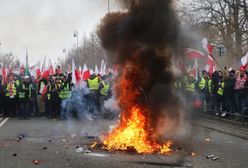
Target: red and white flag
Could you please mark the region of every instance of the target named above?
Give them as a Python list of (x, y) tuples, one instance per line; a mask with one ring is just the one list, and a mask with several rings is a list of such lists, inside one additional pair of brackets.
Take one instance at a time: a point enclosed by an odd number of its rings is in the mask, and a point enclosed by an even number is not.
[(54, 75), (55, 71), (54, 73), (54, 70), (51, 59), (49, 59), (48, 67), (49, 73), (49, 75)]
[(183, 54), (187, 57), (186, 58), (191, 59), (195, 59), (198, 58), (196, 59), (203, 58), (205, 57), (203, 53), (197, 50), (189, 48), (185, 48), (183, 49), (182, 50)]
[(205, 69), (208, 73), (209, 72), (210, 75), (213, 74), (214, 71), (216, 71), (216, 66), (214, 60), (211, 55), (208, 55), (208, 58)]
[(99, 73), (99, 71), (97, 65), (95, 63), (95, 70), (94, 72), (97, 76)]
[(46, 70), (46, 56), (45, 56), (41, 69), (41, 73), (43, 74)]
[(40, 68), (40, 61), (39, 61), (34, 65), (29, 68), (29, 69), (31, 76), (33, 76), (36, 80), (37, 77), (41, 75)]
[(75, 74), (76, 68), (75, 63), (73, 59), (72, 60), (72, 83), (76, 85), (77, 84), (76, 73)]
[(6, 70), (5, 65), (1, 64), (1, 72), (3, 79), (2, 83), (7, 83), (7, 74)]
[(214, 45), (207, 42), (209, 41), (205, 38), (202, 40), (202, 44), (204, 49), (208, 54), (212, 55), (214, 47)]
[(90, 76), (90, 70), (88, 69), (86, 64), (84, 64), (83, 69), (83, 73), (82, 71), (83, 75), (83, 80), (86, 81)]
[(245, 56), (241, 58), (240, 63), (241, 63), (241, 67), (242, 69), (246, 69), (246, 68), (248, 65), (248, 51), (247, 54)]

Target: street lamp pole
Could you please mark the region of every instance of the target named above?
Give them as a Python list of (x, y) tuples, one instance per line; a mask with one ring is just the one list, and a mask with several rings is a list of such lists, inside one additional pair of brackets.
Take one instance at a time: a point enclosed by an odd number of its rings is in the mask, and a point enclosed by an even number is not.
[(77, 44), (76, 48), (77, 47), (76, 51), (77, 49), (77, 58), (79, 56), (78, 51), (78, 32), (76, 31), (74, 31), (74, 35), (72, 36), (76, 37), (77, 42), (76, 46)]
[(64, 57), (65, 63), (66, 61), (66, 50), (67, 49), (63, 48)]

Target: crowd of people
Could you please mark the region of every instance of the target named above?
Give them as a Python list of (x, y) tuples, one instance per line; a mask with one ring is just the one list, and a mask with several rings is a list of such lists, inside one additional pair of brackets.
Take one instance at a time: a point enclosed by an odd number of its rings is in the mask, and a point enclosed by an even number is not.
[[(40, 76), (36, 78), (23, 74), (17, 75), (12, 73), (8, 74), (7, 81), (6, 83), (2, 82), (4, 77), (0, 76), (0, 112), (5, 116), (14, 117), (18, 117), (21, 119), (26, 119), (34, 115), (44, 115), (53, 118), (67, 119), (74, 116), (81, 118), (88, 117), (92, 118), (92, 115), (107, 118), (114, 115), (104, 105), (105, 101), (111, 98), (112, 94), (113, 76), (110, 72), (108, 75), (91, 74), (88, 79), (74, 86), (71, 73), (66, 74), (60, 73), (56, 72), (56, 73), (47, 77)], [(215, 71), (212, 75), (203, 69), (199, 76), (191, 73), (187, 73), (176, 80), (175, 84), (175, 88), (179, 91), (184, 94), (187, 104), (192, 104), (193, 107), (201, 108), (202, 111), (208, 111), (215, 115), (223, 117), (233, 116), (229, 114), (236, 113), (243, 115), (248, 115), (248, 73), (244, 68), (237, 71), (231, 68), (221, 71)]]
[(231, 68), (227, 69), (226, 66), (223, 71), (216, 71), (212, 74), (210, 74), (204, 70), (202, 71), (200, 76), (196, 77), (194, 74), (190, 73), (186, 74), (183, 79), (177, 80), (176, 87), (180, 89), (185, 95), (187, 101), (191, 101), (193, 106), (198, 106), (194, 102), (200, 101), (202, 109), (205, 105), (206, 108), (202, 110), (208, 111), (215, 115), (218, 115), (222, 117), (229, 117), (234, 116), (232, 114), (248, 115), (247, 111), (248, 107), (248, 79), (247, 77), (248, 73), (245, 69), (241, 68), (236, 71)]
[(17, 117), (21, 119), (27, 119), (32, 116), (36, 115), (40, 115), (53, 118), (68, 119), (66, 118), (74, 116), (81, 118), (83, 112), (87, 112), (90, 114), (97, 113), (99, 116), (104, 117), (108, 116), (108, 110), (104, 106), (104, 101), (110, 98), (112, 94), (112, 74), (105, 75), (101, 76), (96, 74), (91, 74), (89, 78), (85, 81), (81, 81), (76, 87), (72, 82), (72, 74), (54, 73), (56, 74), (45, 77), (40, 76), (36, 79), (27, 75), (22, 74), (18, 75), (11, 73), (7, 77), (7, 83), (2, 82), (4, 77), (0, 76), (0, 114), (10, 117)]

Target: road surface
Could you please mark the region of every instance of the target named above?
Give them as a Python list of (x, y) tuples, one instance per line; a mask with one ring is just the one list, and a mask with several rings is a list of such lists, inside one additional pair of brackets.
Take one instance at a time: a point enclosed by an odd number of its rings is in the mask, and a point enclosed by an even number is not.
[[(124, 168), (145, 168), (152, 167), (156, 168), (163, 167), (174, 167), (217, 168), (243, 168), (248, 167), (248, 130), (245, 126), (236, 125), (222, 121), (201, 117), (198, 121), (193, 123), (193, 138), (180, 147), (176, 147), (170, 156), (156, 155), (142, 155), (130, 152), (112, 152), (96, 149), (89, 153), (76, 153), (76, 147), (88, 148), (95, 140), (94, 138), (101, 135), (106, 132), (113, 123), (112, 121), (67, 121), (63, 121), (41, 118), (33, 118), (29, 120), (20, 120), (12, 118), (0, 118), (0, 168), (31, 168), (35, 167), (40, 168), (99, 168), (103, 167)], [(218, 156), (220, 158), (214, 161), (205, 157), (208, 155)], [(197, 156), (192, 156), (190, 152), (194, 152)]]

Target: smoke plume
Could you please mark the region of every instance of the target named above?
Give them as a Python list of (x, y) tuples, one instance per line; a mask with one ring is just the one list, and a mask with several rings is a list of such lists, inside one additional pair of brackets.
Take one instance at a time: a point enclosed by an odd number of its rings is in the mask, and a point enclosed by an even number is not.
[(101, 41), (103, 48), (108, 51), (110, 59), (117, 65), (119, 78), (117, 78), (115, 88), (116, 95), (121, 111), (124, 111), (126, 116), (130, 115), (128, 108), (137, 104), (142, 106), (147, 120), (147, 131), (153, 135), (160, 138), (167, 132), (174, 132), (178, 126), (180, 121), (180, 104), (173, 88), (173, 78), (172, 65), (173, 53), (177, 50), (178, 38), (178, 21), (173, 9), (173, 2), (170, 0), (121, 0), (120, 4), (124, 8), (123, 12), (108, 13), (102, 20), (97, 33)]

